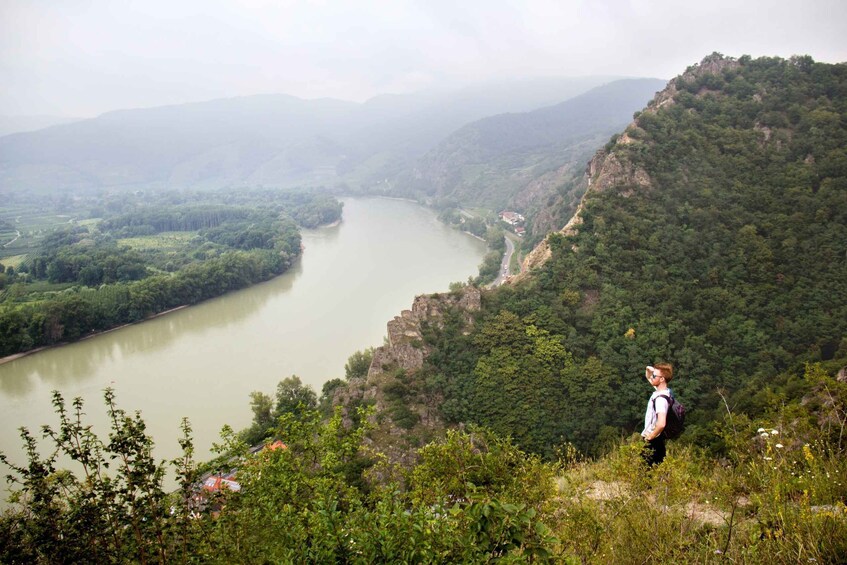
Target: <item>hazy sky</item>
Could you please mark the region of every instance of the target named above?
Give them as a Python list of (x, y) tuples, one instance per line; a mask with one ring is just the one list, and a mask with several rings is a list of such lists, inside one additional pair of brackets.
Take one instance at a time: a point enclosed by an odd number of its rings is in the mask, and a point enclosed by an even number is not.
[(323, 97), (362, 100), (382, 92), (402, 92), (514, 76), (607, 74), (671, 78), (715, 50), (731, 56), (810, 54), (818, 61), (847, 62), (847, 0), (709, 0), (698, 3), (682, 0), (468, 0), (357, 0), (353, 1), (221, 0), (0, 0), (0, 116), (45, 114), (84, 117), (115, 109), (152, 106), (250, 94), (282, 92), (306, 98)]

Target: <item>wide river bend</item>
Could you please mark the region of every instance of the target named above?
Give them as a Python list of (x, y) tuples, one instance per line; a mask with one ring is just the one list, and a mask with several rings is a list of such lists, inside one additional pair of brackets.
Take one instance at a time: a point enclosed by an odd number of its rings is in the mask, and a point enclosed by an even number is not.
[(410, 306), (416, 294), (446, 291), (450, 282), (466, 280), (475, 273), (486, 249), (483, 242), (439, 223), (433, 212), (411, 202), (376, 198), (344, 198), (343, 220), (338, 226), (303, 231), (304, 255), (288, 273), (267, 282), (156, 318), (69, 345), (53, 348), (0, 365), (0, 449), (17, 463), (25, 462), (17, 429), (23, 425), (40, 436), (40, 425), (57, 423), (51, 404), (51, 390), (60, 390), (69, 404), (73, 397), (83, 396), (88, 419), (99, 433), (105, 431), (106, 415), (101, 393), (105, 387), (115, 388), (118, 405), (129, 413), (139, 409), (157, 446), (156, 457), (169, 459), (177, 456), (180, 419), (188, 417), (194, 430), (197, 459), (206, 458), (224, 423), (238, 430), (250, 423), (249, 392), (257, 390), (272, 394), (280, 379), (296, 374), (319, 394), (324, 381), (344, 376), (344, 363), (354, 351), (382, 344), (388, 320)]

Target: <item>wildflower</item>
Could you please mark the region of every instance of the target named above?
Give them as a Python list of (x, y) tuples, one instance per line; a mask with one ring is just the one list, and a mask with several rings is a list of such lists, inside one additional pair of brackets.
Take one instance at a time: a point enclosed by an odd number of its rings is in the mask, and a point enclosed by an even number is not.
[(757, 431), (757, 433), (761, 433), (766, 431), (765, 429), (760, 427)]
[(777, 435), (779, 434), (778, 430), (774, 429), (773, 429), (769, 432), (773, 435)]
[(781, 443), (778, 443), (774, 446), (778, 449), (780, 449), (784, 447)]
[(766, 456), (765, 455), (764, 460), (769, 461), (773, 460), (772, 459), (772, 457), (768, 457)]
[(807, 462), (812, 462), (814, 459), (814, 455), (813, 455), (809, 444), (807, 443), (808, 444), (804, 444), (803, 448), (804, 458), (805, 458)]
[(763, 432), (765, 433), (760, 433), (761, 437), (765, 437), (765, 438), (769, 437), (767, 432)]
[(723, 553), (720, 549), (716, 549), (714, 552), (714, 554), (719, 555)]

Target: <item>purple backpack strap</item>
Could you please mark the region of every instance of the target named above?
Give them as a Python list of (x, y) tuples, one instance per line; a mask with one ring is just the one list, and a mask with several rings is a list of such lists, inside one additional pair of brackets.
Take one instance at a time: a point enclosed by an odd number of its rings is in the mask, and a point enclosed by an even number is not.
[(652, 399), (653, 404), (654, 412), (656, 412), (656, 404), (655, 406), (656, 399), (661, 398), (665, 398), (668, 402), (668, 412), (670, 412), (672, 408), (674, 401), (673, 396), (669, 395), (662, 394), (657, 396)]

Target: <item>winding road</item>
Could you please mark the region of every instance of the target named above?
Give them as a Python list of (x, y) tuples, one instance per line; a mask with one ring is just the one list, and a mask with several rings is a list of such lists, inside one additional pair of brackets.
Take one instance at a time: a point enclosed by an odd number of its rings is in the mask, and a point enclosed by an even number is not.
[(504, 236), (506, 246), (506, 250), (496, 279), (490, 284), (491, 288), (501, 285), (510, 274), (509, 269), (510, 262), (515, 249), (514, 245), (510, 238)]

